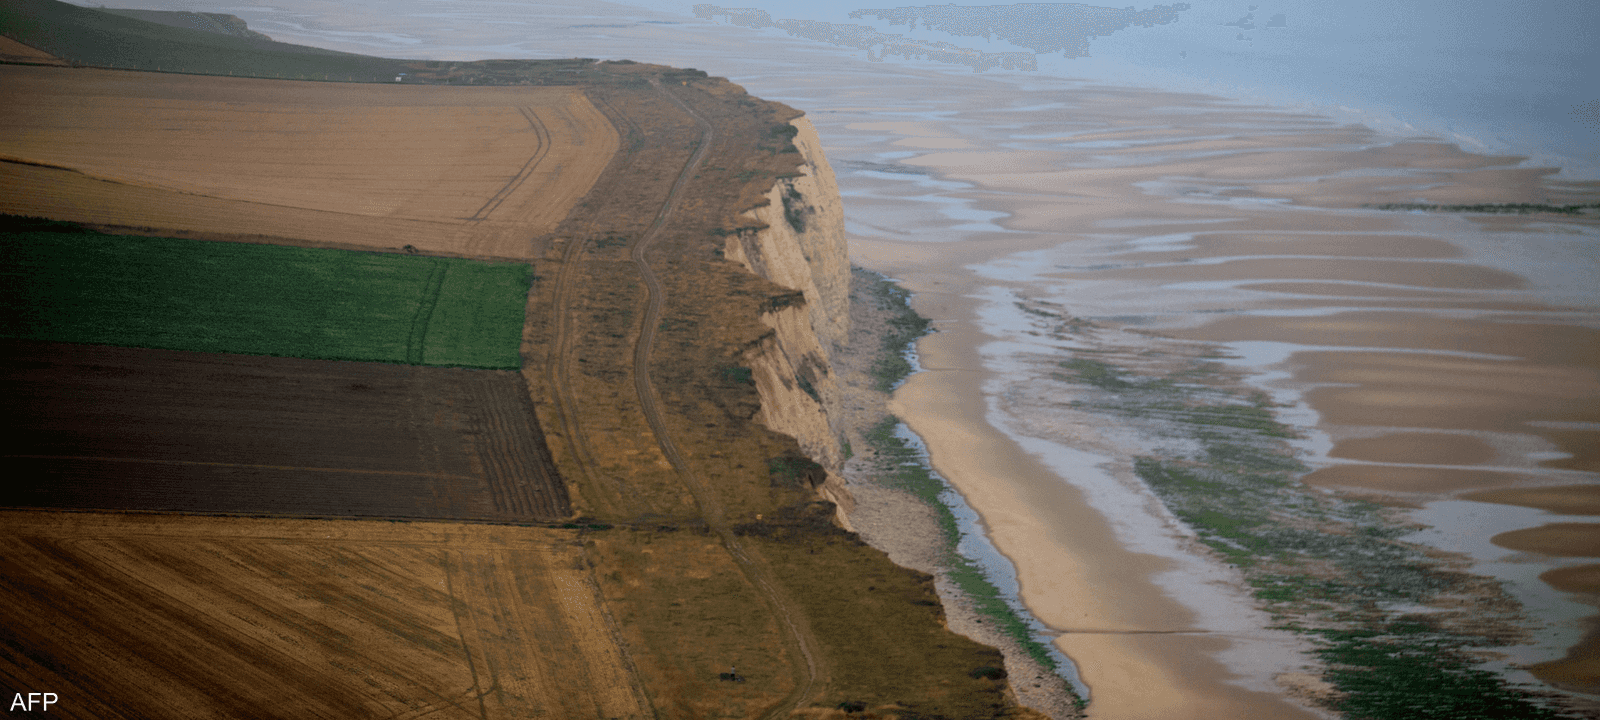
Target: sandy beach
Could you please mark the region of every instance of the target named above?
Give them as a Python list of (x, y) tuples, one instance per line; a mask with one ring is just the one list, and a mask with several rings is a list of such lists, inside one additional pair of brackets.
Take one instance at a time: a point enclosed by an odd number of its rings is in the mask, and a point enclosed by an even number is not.
[[(1059, 472), (990, 424), (982, 388), (994, 379), (976, 352), (985, 340), (970, 328), (949, 327), (919, 343), (918, 352), (925, 369), (900, 387), (888, 407), (928, 443), (934, 468), (955, 485), (981, 517), (995, 546), (1016, 564), (1024, 601), (1037, 618), (1060, 634), (1055, 643), (1075, 664), (1093, 699), (1095, 717), (1317, 717), (1272, 694), (1270, 686), (1234, 687), (1232, 668), (1216, 658), (1238, 641), (1250, 644), (1252, 671), (1293, 660), (1294, 638), (1258, 630), (1269, 619), (1251, 616), (1249, 596), (1229, 583), (1225, 573), (1161, 554), (1137, 551), (1122, 543), (1113, 520), (1100, 513), (1083, 491), (1071, 484), (1048, 481)], [(1163, 591), (1154, 576), (1186, 570), (1209, 578), (1202, 591), (1211, 606), (1198, 609)], [(972, 308), (922, 295), (918, 310), (955, 316)]]
[[(1188, 342), (1221, 346), (1312, 433), (1302, 450), (1316, 468), (1306, 483), (1412, 505), (1461, 496), (1576, 515), (1595, 512), (1571, 499), (1593, 490), (1598, 419), (1596, 298), (1579, 287), (1593, 260), (1550, 271), (1563, 258), (1580, 257), (1596, 235), (1596, 222), (1543, 216), (1513, 221), (1360, 211), (1361, 203), (1569, 201), (1593, 196), (1537, 183), (1544, 171), (1504, 167), (1516, 159), (1473, 156), (1446, 144), (1384, 140), (1354, 128), (1294, 128), (1311, 118), (1203, 106), (1160, 128), (1150, 114), (1186, 98), (1096, 89), (1088, 94), (1061, 92), (1076, 125), (1098, 118), (1107, 130), (1057, 137), (1057, 147), (1014, 152), (1019, 126), (1038, 139), (1049, 118), (1006, 115), (1008, 133), (995, 132), (997, 109), (961, 121), (845, 125), (904, 136), (883, 147), (964, 148), (898, 160), (971, 185), (961, 193), (984, 212), (1005, 214), (993, 232), (936, 244), (878, 236), (854, 243), (859, 262), (897, 277), (916, 293), (915, 308), (938, 321), (940, 331), (917, 346), (924, 368), (897, 392), (892, 407), (928, 443), (934, 464), (983, 516), (995, 545), (1017, 564), (1024, 601), (1041, 620), (1065, 633), (1056, 642), (1075, 661), (1092, 692), (1091, 716), (1136, 717), (1156, 706), (1208, 707), (1194, 717), (1221, 717), (1218, 706), (1251, 707), (1250, 716), (1292, 713), (1244, 691), (1274, 673), (1262, 649), (1288, 639), (1229, 633), (1224, 616), (1248, 617), (1249, 599), (1218, 593), (1203, 599), (1169, 569), (1197, 555), (1158, 508), (1136, 507), (1139, 491), (1124, 458), (1140, 451), (1140, 441), (997, 410), (1011, 394), (1028, 392), (1053, 349), (1007, 304), (1044, 299), (1107, 328), (1137, 332), (1151, 349)], [(1579, 522), (1524, 529), (1496, 536), (1493, 543), (1549, 570), (1541, 585), (1521, 592), (1568, 597), (1565, 638), (1517, 658), (1547, 655), (1537, 675), (1575, 690), (1593, 686), (1571, 679), (1593, 667), (1574, 617), (1596, 601), (1585, 570), (1559, 558), (1594, 558), (1594, 525)], [(1142, 533), (1116, 532), (1137, 523), (1083, 486), (1122, 484), (1126, 511), (1149, 514)], [(1196, 633), (1139, 636), (1066, 632), (1086, 625), (1097, 630)], [(1172, 541), (1152, 554), (1134, 551), (1164, 533)], [(1505, 253), (1508, 243), (1539, 242), (1541, 252)], [(1567, 662), (1547, 657), (1562, 643), (1578, 643)], [(1194, 659), (1205, 654), (1235, 661), (1209, 670)]]

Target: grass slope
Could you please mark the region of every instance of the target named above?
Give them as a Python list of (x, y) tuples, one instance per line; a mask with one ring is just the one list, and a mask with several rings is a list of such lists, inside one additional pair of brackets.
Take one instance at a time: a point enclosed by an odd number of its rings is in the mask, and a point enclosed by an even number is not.
[(272, 41), (269, 36), (249, 30), (244, 20), (231, 15), (216, 13), (130, 9), (96, 8), (103, 12), (164, 25), (227, 35), (235, 37)]
[(403, 68), (403, 61), (372, 57), (155, 23), (51, 0), (8, 0), (0, 5), (0, 32), (24, 43), (82, 65), (209, 74), (233, 74), (243, 76), (371, 81), (391, 80)]
[(527, 265), (360, 252), (99, 234), (59, 224), (0, 232), (0, 337), (50, 341), (340, 360), (380, 361), (427, 365), (519, 369), (519, 350), (528, 276)]

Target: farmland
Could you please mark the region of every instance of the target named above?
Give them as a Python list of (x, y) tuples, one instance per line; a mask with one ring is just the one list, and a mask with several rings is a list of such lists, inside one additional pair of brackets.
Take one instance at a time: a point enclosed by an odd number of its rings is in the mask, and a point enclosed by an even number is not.
[(438, 518), (529, 521), (565, 519), (569, 512), (565, 487), (554, 470), (535, 422), (525, 384), (518, 373), (64, 344), (6, 341), (0, 348), (0, 389), (11, 407), (2, 420), (10, 478), (0, 493), (0, 506), (338, 517)]
[(185, 517), (0, 511), (0, 571), (8, 580), (0, 586), (0, 687), (8, 693), (48, 688), (63, 699), (51, 712), (82, 718), (217, 717), (641, 718), (650, 716), (605, 618), (576, 531), (482, 525)]
[[(6, 461), (26, 478), (0, 496), (0, 626), (0, 686), (73, 688), (63, 713), (84, 716), (836, 717), (867, 707), (881, 715), (1028, 717), (1010, 699), (993, 652), (947, 631), (930, 577), (902, 569), (834, 524), (834, 508), (814, 491), (826, 474), (787, 437), (762, 426), (748, 356), (771, 331), (759, 315), (794, 294), (723, 259), (725, 237), (756, 230), (742, 213), (801, 170), (790, 109), (704, 73), (619, 61), (403, 61), (278, 50), (146, 26), (131, 65), (164, 72), (0, 66), (0, 102), (25, 109), (0, 119), (0, 211), (90, 224), (116, 238), (74, 232), (0, 239), (9, 266), (0, 390), (13, 400)], [(22, 38), (72, 62), (106, 64), (103, 35), (135, 26), (43, 0), (18, 0), (78, 29)], [(213, 73), (327, 69), (322, 83), (175, 74), (173, 58)], [(381, 85), (335, 82), (338, 68), (360, 67)], [(517, 260), (516, 264), (459, 263), (448, 258)]]
[(202, 234), (250, 235), (395, 250), (409, 244), (418, 250), (476, 257), (527, 258), (534, 254), (532, 239), (552, 230), (594, 183), (618, 146), (615, 130), (578, 89), (553, 87), (419, 88), (391, 84), (319, 83), (5, 65), (0, 70), (0, 161), (0, 212), (119, 226), (164, 228)]
[(0, 232), (0, 337), (200, 351), (473, 367), (517, 369), (529, 270), (527, 265), (335, 250), (101, 234), (57, 227), (58, 232)]

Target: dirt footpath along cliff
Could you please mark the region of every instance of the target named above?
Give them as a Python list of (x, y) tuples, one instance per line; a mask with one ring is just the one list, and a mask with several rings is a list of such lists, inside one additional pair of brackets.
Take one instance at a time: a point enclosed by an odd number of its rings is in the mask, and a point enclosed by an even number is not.
[[(589, 94), (617, 126), (623, 148), (574, 215), (550, 237), (541, 281), (530, 301), (527, 371), (551, 446), (585, 522), (613, 527), (588, 534), (597, 579), (654, 704), (666, 716), (734, 717), (873, 711), (881, 716), (1010, 717), (1032, 713), (1014, 705), (997, 652), (948, 631), (929, 576), (899, 567), (837, 525), (833, 501), (847, 501), (830, 472), (843, 458), (825, 409), (839, 400), (828, 357), (848, 334), (848, 269), (837, 189), (810, 125), (791, 108), (749, 97), (738, 86), (697, 73), (602, 62), (595, 71), (610, 75)], [(647, 384), (636, 377), (638, 341), (647, 318), (652, 332)], [(640, 399), (648, 393), (658, 399), (659, 418)], [(646, 263), (660, 294), (644, 276), (636, 259)], [(735, 667), (742, 683), (718, 679)]]

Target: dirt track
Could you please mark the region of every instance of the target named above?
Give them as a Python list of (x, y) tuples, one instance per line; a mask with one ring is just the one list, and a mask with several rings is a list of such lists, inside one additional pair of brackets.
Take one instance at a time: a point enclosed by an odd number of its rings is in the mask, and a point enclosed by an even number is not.
[(9, 692), (50, 690), (61, 698), (51, 713), (82, 718), (197, 717), (404, 717), (409, 718), (650, 717), (605, 617), (573, 531), (458, 524), (215, 518), (0, 511), (0, 569), (7, 581), (0, 585), (0, 645), (27, 651), (0, 653), (0, 687)]
[(0, 160), (21, 161), (0, 163), (0, 211), (111, 225), (281, 237), (389, 249), (409, 244), (420, 250), (481, 257), (527, 258), (534, 252), (531, 240), (553, 229), (593, 184), (617, 148), (617, 136), (603, 115), (577, 89), (549, 87), (440, 88), (328, 82), (305, 82), (40, 67), (0, 66), (0, 102), (9, 110), (0, 120)]
[(703, 518), (722, 540), (723, 546), (749, 580), (772, 606), (773, 612), (781, 621), (791, 652), (798, 654), (796, 686), (793, 692), (762, 718), (786, 717), (809, 700), (818, 684), (826, 682), (826, 672), (821, 663), (821, 653), (804, 614), (777, 585), (767, 564), (753, 556), (735, 534), (724, 509), (704, 480), (686, 460), (674, 441), (662, 414), (660, 401), (650, 377), (651, 355), (665, 300), (665, 290), (647, 259), (651, 245), (677, 209), (685, 183), (699, 168), (716, 139), (714, 126), (658, 83), (651, 84), (700, 125), (701, 136), (694, 153), (686, 162), (653, 224), (630, 249), (630, 255), (649, 291), (649, 300), (639, 326), (634, 356), (634, 379), (641, 406), (663, 454), (694, 498)]
[(555, 474), (521, 376), (515, 372), (429, 368), (400, 365), (8, 341), (0, 349), (0, 390), (13, 408), (0, 422), (12, 474), (0, 493), (0, 506), (317, 516), (401, 517), (500, 520), (561, 520), (570, 514), (564, 483)]
[[(628, 140), (592, 193), (554, 235), (555, 278), (536, 284), (529, 297), (525, 372), (561, 472), (572, 484), (577, 512), (604, 522), (629, 523), (639, 531), (598, 540), (601, 586), (628, 642), (653, 705), (665, 717), (785, 717), (792, 711), (816, 714), (845, 702), (930, 716), (1008, 717), (1003, 684), (974, 679), (973, 669), (997, 662), (998, 654), (950, 633), (941, 624), (930, 580), (900, 577), (891, 562), (833, 526), (831, 504), (814, 502), (823, 471), (800, 456), (794, 441), (754, 422), (760, 403), (753, 384), (740, 380), (745, 353), (770, 329), (758, 319), (774, 299), (793, 295), (721, 257), (725, 237), (750, 223), (726, 210), (758, 205), (774, 179), (794, 172), (799, 159), (789, 142), (793, 109), (752, 99), (725, 82), (673, 70), (652, 82), (601, 86), (590, 95)], [(841, 562), (795, 564), (789, 554), (838, 553)], [(717, 681), (736, 656), (745, 684)], [(631, 68), (603, 66), (595, 72), (626, 74)], [(888, 598), (869, 607), (862, 594)], [(849, 668), (849, 678), (834, 677), (834, 668)]]

